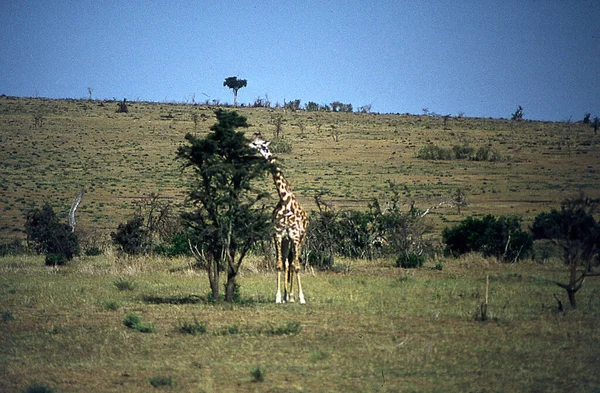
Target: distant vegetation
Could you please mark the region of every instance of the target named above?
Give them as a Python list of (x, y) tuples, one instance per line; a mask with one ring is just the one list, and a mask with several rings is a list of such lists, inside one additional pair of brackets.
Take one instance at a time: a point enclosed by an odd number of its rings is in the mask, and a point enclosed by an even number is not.
[[(187, 391), (333, 391), (595, 391), (600, 384), (600, 374), (594, 373), (600, 337), (600, 226), (598, 222), (600, 151), (591, 113), (587, 121), (549, 122), (440, 116), (429, 110), (423, 115), (373, 115), (369, 106), (356, 108), (292, 101), (277, 105), (261, 98), (254, 109), (242, 104), (236, 113), (213, 106), (126, 101), (128, 111), (117, 113), (121, 100), (93, 101), (91, 90), (85, 100), (63, 100), (0, 98), (0, 335), (3, 339), (0, 364), (6, 371), (0, 381), (0, 391), (145, 391), (153, 389)], [(247, 150), (245, 136), (256, 132), (268, 136), (297, 198), (310, 214), (310, 228), (302, 259), (307, 263), (302, 282), (308, 305), (274, 305), (275, 281), (268, 217), (277, 201), (271, 176), (252, 164), (266, 161)], [(66, 225), (74, 195), (85, 187), (85, 196), (77, 210), (77, 227)], [(208, 275), (227, 276), (227, 283), (205, 280)]]

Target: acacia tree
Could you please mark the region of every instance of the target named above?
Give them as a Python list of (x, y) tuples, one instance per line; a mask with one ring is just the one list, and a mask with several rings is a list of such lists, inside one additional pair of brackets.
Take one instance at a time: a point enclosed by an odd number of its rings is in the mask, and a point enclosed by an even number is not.
[(237, 105), (237, 98), (238, 90), (243, 87), (247, 87), (247, 80), (243, 79), (239, 79), (235, 76), (231, 77), (229, 77), (224, 80), (223, 86), (225, 86), (233, 90), (234, 96), (234, 107), (238, 106)]
[(185, 138), (190, 143), (179, 148), (177, 155), (182, 162), (183, 169), (191, 169), (193, 176), (193, 181), (190, 187), (188, 201), (190, 210), (182, 215), (189, 232), (189, 243), (191, 250), (199, 263), (207, 268), (213, 299), (219, 299), (219, 271), (227, 270), (227, 276), (225, 300), (229, 302), (236, 300), (236, 278), (241, 264), (248, 251), (256, 241), (268, 239), (270, 228), (270, 217), (261, 201), (266, 194), (252, 189), (253, 180), (262, 177), (269, 169), (269, 163), (257, 155), (255, 150), (249, 147), (250, 141), (245, 137), (243, 132), (234, 130), (240, 127), (248, 127), (245, 117), (239, 115), (234, 111), (215, 110), (218, 123), (214, 124), (206, 137), (201, 139), (188, 133)]
[(600, 276), (600, 272), (593, 272), (594, 262), (600, 250), (600, 224), (594, 219), (594, 214), (600, 205), (600, 199), (592, 199), (581, 195), (577, 198), (569, 199), (562, 202), (560, 211), (554, 209), (549, 213), (543, 212), (536, 217), (531, 229), (535, 239), (549, 239), (562, 248), (564, 253), (563, 259), (569, 270), (569, 283), (555, 281), (554, 283), (566, 290), (572, 309), (577, 307), (575, 295), (582, 287), (586, 278), (592, 276)]

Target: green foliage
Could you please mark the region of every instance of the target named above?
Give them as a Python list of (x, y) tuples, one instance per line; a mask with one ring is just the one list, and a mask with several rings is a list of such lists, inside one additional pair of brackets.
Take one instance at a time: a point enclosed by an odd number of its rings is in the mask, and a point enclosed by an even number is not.
[(136, 215), (124, 224), (123, 223), (119, 224), (116, 232), (111, 233), (111, 237), (114, 243), (115, 244), (121, 247), (122, 251), (127, 254), (134, 255), (142, 253), (146, 250), (146, 246), (148, 242), (148, 237), (146, 229), (144, 227), (144, 219), (141, 217)]
[(426, 260), (426, 256), (412, 252), (407, 254), (403, 253), (399, 255), (396, 261), (397, 266), (403, 268), (418, 268), (422, 267)]
[(302, 329), (301, 323), (297, 321), (288, 321), (276, 328), (271, 328), (269, 332), (272, 335), (295, 335), (300, 333)]
[(352, 112), (353, 108), (352, 104), (345, 104), (339, 101), (335, 101), (330, 104), (331, 110), (331, 111), (336, 112)]
[(582, 194), (578, 198), (568, 199), (562, 202), (560, 212), (554, 209), (549, 213), (542, 212), (536, 217), (531, 229), (536, 239), (551, 239), (563, 249), (564, 261), (569, 267), (569, 280), (568, 284), (554, 282), (567, 291), (570, 303), (573, 308), (577, 307), (575, 295), (581, 288), (587, 276), (596, 276), (600, 274), (593, 271), (599, 257), (600, 249), (600, 224), (596, 220), (594, 216), (597, 208), (600, 204), (600, 199), (587, 198)]
[(496, 162), (502, 160), (502, 156), (495, 150), (488, 146), (484, 146), (480, 147), (476, 150), (467, 143), (462, 144), (464, 145), (456, 145), (449, 149), (430, 144), (421, 148), (417, 154), (417, 158), (428, 160), (461, 160), (484, 161)]
[(466, 143), (461, 146), (462, 145), (457, 145), (453, 146), (452, 150), (453, 152), (454, 158), (460, 160), (469, 159), (473, 156), (474, 149), (467, 144), (469, 143)]
[(0, 256), (14, 255), (23, 254), (26, 250), (21, 240), (17, 239), (13, 239), (13, 240), (0, 244)]
[(269, 146), (270, 151), (274, 154), (280, 154), (282, 153), (287, 154), (292, 153), (293, 149), (293, 146), (291, 141), (284, 139), (274, 139)]
[(13, 316), (12, 312), (8, 311), (0, 311), (0, 319), (4, 322), (10, 321), (14, 320), (14, 316)]
[(47, 202), (42, 209), (35, 209), (28, 214), (27, 221), (25, 225), (25, 229), (29, 243), (32, 245), (35, 251), (45, 254), (53, 254), (59, 256), (51, 256), (45, 260), (47, 264), (55, 265), (65, 263), (73, 258), (80, 251), (78, 237), (67, 224), (60, 223), (53, 210)]
[(222, 85), (225, 86), (233, 90), (234, 94), (234, 106), (238, 105), (237, 104), (237, 97), (238, 91), (239, 89), (247, 86), (247, 80), (243, 79), (239, 79), (235, 76), (226, 78)]
[(109, 311), (113, 311), (119, 309), (121, 305), (120, 304), (118, 301), (105, 301), (103, 304), (104, 309)]
[(320, 211), (312, 213), (307, 234), (306, 249), (307, 253), (306, 258), (308, 263), (317, 268), (332, 268), (335, 255), (351, 258), (365, 258), (369, 259), (382, 255), (393, 255), (397, 257), (398, 266), (410, 265), (417, 268), (422, 265), (431, 246), (424, 236), (432, 230), (426, 222), (424, 213), (412, 205), (408, 211), (402, 211), (400, 204), (400, 197), (396, 184), (390, 183), (391, 198), (386, 207), (382, 208), (379, 200), (375, 198), (366, 212), (345, 210), (337, 211), (327, 208), (318, 195), (316, 199)]
[(88, 256), (97, 256), (102, 255), (102, 251), (100, 248), (96, 247), (92, 247), (85, 250), (85, 255)]
[(514, 113), (511, 114), (511, 120), (515, 121), (519, 121), (523, 119), (523, 110), (522, 106), (519, 105)]
[(155, 332), (155, 329), (151, 323), (144, 323), (139, 315), (131, 313), (128, 313), (123, 320), (123, 324), (127, 327), (142, 333), (151, 333)]
[(154, 251), (159, 254), (165, 255), (171, 258), (181, 256), (191, 256), (188, 241), (188, 235), (184, 232), (180, 232), (173, 234), (167, 243), (161, 244), (155, 247)]
[(185, 223), (189, 230), (192, 244), (196, 245), (199, 262), (207, 266), (213, 297), (219, 298), (218, 271), (227, 270), (228, 283), (225, 297), (225, 301), (233, 301), (235, 286), (230, 284), (230, 280), (235, 280), (239, 267), (249, 249), (258, 241), (269, 238), (271, 223), (270, 216), (266, 205), (261, 202), (266, 193), (256, 192), (252, 186), (253, 181), (262, 177), (270, 168), (270, 164), (256, 153), (249, 145), (250, 141), (236, 128), (248, 126), (246, 118), (233, 111), (219, 110), (215, 111), (218, 122), (211, 127), (211, 131), (203, 140), (187, 133), (186, 138), (189, 144), (179, 148), (178, 157), (183, 167), (193, 169), (194, 181), (189, 192), (190, 210), (183, 215)]
[(193, 323), (189, 323), (185, 321), (179, 326), (178, 330), (180, 333), (187, 334), (195, 335), (198, 334), (203, 334), (207, 333), (207, 325), (204, 323), (199, 323), (196, 317), (194, 317), (194, 321)]
[(151, 385), (155, 388), (157, 388), (165, 386), (171, 387), (175, 386), (175, 382), (171, 376), (167, 376), (157, 375), (159, 376), (155, 376), (151, 377), (149, 381)]
[(428, 160), (450, 160), (453, 158), (453, 154), (452, 150), (436, 146), (436, 145), (431, 144), (421, 148), (417, 154), (417, 158)]
[(251, 371), (251, 376), (253, 377), (253, 381), (256, 382), (263, 382), (265, 378), (266, 372), (266, 370), (265, 369), (258, 366), (252, 370)]
[(473, 251), (480, 251), (486, 256), (494, 256), (508, 262), (512, 262), (530, 255), (533, 249), (533, 237), (527, 232), (522, 230), (520, 219), (513, 216), (501, 216), (497, 218), (491, 215), (487, 215), (480, 219), (470, 216), (452, 228), (447, 228), (442, 232), (443, 240), (446, 245), (445, 252), (449, 255), (456, 256)]
[(58, 254), (50, 253), (45, 255), (45, 265), (50, 266), (57, 266), (64, 265), (67, 261), (67, 257), (62, 254)]
[(133, 290), (135, 287), (135, 283), (132, 281), (128, 280), (124, 278), (119, 278), (118, 280), (113, 283), (117, 289), (121, 291), (128, 290)]

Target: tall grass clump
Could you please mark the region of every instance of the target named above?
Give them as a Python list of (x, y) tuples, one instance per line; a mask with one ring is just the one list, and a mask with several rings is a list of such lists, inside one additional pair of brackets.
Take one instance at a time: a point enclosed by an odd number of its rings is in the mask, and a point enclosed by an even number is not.
[(144, 323), (139, 315), (130, 313), (124, 317), (123, 324), (127, 327), (142, 333), (152, 333), (156, 331), (151, 323)]
[(450, 149), (444, 148), (431, 144), (421, 148), (417, 154), (417, 158), (425, 160), (453, 160), (453, 151)]

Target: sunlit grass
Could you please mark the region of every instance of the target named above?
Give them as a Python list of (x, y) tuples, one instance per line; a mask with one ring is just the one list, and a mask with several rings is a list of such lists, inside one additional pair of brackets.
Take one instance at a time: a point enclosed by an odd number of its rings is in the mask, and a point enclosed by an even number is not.
[[(89, 257), (60, 268), (49, 269), (43, 265), (43, 257), (0, 257), (0, 265), (5, 267), (0, 283), (1, 311), (12, 317), (0, 320), (2, 366), (17, 363), (0, 383), (0, 390), (23, 390), (31, 383), (30, 374), (35, 373), (36, 381), (63, 390), (70, 378), (76, 378), (78, 390), (108, 391), (111, 385), (124, 383), (134, 390), (144, 389), (152, 377), (170, 376), (180, 390), (254, 391), (252, 371), (266, 370), (263, 383), (266, 390), (283, 389), (290, 384), (306, 391), (355, 391), (386, 390), (453, 391), (566, 391), (591, 391), (600, 384), (596, 367), (598, 331), (595, 327), (600, 320), (599, 282), (589, 280), (580, 292), (580, 310), (558, 313), (554, 296), (559, 288), (548, 280), (562, 278), (566, 272), (560, 263), (550, 262), (543, 265), (528, 261), (508, 266), (473, 254), (457, 260), (443, 260), (444, 270), (437, 270), (432, 260), (421, 269), (398, 269), (392, 261), (338, 260), (352, 267), (344, 273), (322, 272), (302, 275), (307, 304), (274, 304), (275, 274), (248, 266), (239, 277), (241, 304), (208, 304), (208, 281), (203, 273), (184, 270), (185, 261), (143, 257), (112, 261), (105, 256)], [(139, 317), (140, 324), (151, 323), (154, 333), (144, 334), (123, 324), (130, 314)], [(477, 307), (484, 300), (486, 275), (489, 279), (488, 321), (476, 320)], [(113, 283), (124, 277), (136, 283), (135, 291), (119, 291)]]

